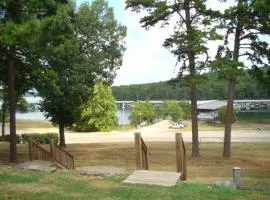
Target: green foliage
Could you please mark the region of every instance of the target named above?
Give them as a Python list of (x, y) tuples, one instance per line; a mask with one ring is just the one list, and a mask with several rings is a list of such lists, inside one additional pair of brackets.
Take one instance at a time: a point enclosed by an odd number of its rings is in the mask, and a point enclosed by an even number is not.
[(22, 97), (20, 97), (17, 104), (17, 111), (24, 113), (26, 113), (28, 110), (28, 106), (29, 106), (26, 100)]
[(146, 122), (149, 124), (153, 123), (157, 115), (156, 116), (156, 111), (154, 106), (150, 103), (148, 101), (142, 102), (144, 101), (138, 101), (134, 103), (132, 108), (131, 111), (129, 118), (131, 120), (131, 124), (136, 125), (138, 125), (145, 121)]
[(81, 106), (81, 117), (79, 121), (76, 125), (76, 129), (83, 131), (107, 131), (116, 126), (117, 124), (117, 118), (116, 113), (117, 109), (114, 98), (113, 98), (110, 86), (104, 84), (101, 80), (97, 80), (94, 86), (93, 91), (87, 102)]
[(251, 76), (255, 78), (259, 84), (261, 86), (267, 90), (268, 94), (270, 94), (270, 67), (259, 68), (255, 66), (253, 66), (253, 68), (248, 72), (252, 75)]
[[(7, 123), (10, 119), (9, 116), (10, 116), (9, 112), (6, 112), (5, 120)], [(2, 109), (0, 109), (0, 122), (2, 122)]]
[(80, 46), (81, 64), (80, 70), (82, 74), (82, 78), (88, 80), (90, 79), (93, 83), (94, 79), (100, 75), (101, 75), (104, 81), (108, 83), (112, 83), (113, 79), (115, 78), (116, 72), (122, 64), (122, 60), (123, 54), (125, 50), (124, 44), (124, 40), (127, 31), (126, 27), (122, 25), (117, 22), (114, 15), (113, 8), (109, 7), (107, 2), (103, 0), (94, 0), (89, 4), (85, 2), (81, 5), (75, 17), (76, 22), (74, 24), (78, 41)]
[[(166, 82), (158, 82), (154, 83), (140, 84), (133, 85), (113, 86), (112, 89), (115, 99), (120, 100), (131, 100), (136, 101), (138, 93), (139, 100), (153, 99), (162, 100), (182, 100), (189, 99), (189, 88), (184, 85), (185, 84), (180, 84), (175, 86), (171, 85)], [(254, 78), (248, 73), (245, 70), (240, 77), (238, 77), (236, 86), (235, 99), (266, 99), (270, 98), (270, 93), (267, 93), (267, 86), (262, 84), (258, 84), (255, 78)], [(227, 99), (227, 80), (219, 80), (219, 73), (210, 73), (206, 74), (208, 81), (202, 83), (197, 86), (198, 92), (198, 99), (204, 100), (208, 100), (215, 99), (222, 100)], [(264, 80), (268, 80), (265, 71), (264, 73)]]
[(161, 109), (160, 107), (163, 117), (165, 118), (169, 117), (174, 121), (176, 121), (182, 119), (183, 116), (181, 108), (177, 102), (173, 100), (168, 100), (164, 101), (161, 105)]
[[(19, 144), (22, 142), (22, 136), (18, 134), (16, 134), (16, 143)], [(4, 141), (10, 142), (10, 135), (5, 135), (4, 138), (3, 142)]]
[(15, 86), (16, 96), (18, 97), (34, 87), (52, 86), (54, 81), (47, 75), (54, 72), (48, 67), (46, 62), (40, 62), (40, 60), (44, 61), (47, 60), (46, 56), (48, 56), (48, 49), (56, 46), (52, 38), (56, 38), (60, 41), (61, 26), (63, 21), (58, 21), (58, 24), (53, 22), (60, 18), (60, 10), (66, 10), (67, 5), (67, 1), (62, 1), (58, 0), (54, 1), (41, 1), (37, 0), (29, 1), (15, 1), (3, 0), (0, 4), (0, 30), (1, 34), (0, 38), (1, 60), (0, 58), (1, 68), (0, 79), (4, 81), (0, 84), (5, 87), (7, 87), (8, 71), (8, 65), (11, 59), (13, 60), (15, 65)]
[[(227, 108), (228, 107), (224, 106), (218, 109), (218, 118), (220, 122), (224, 124), (226, 121), (226, 114)], [(232, 123), (233, 123), (235, 122), (237, 118), (236, 113), (236, 112), (233, 108)]]
[(24, 143), (27, 143), (28, 140), (31, 139), (36, 142), (40, 144), (50, 144), (50, 140), (54, 140), (55, 143), (58, 144), (59, 138), (58, 134), (52, 133), (47, 133), (43, 134), (37, 133), (32, 133), (30, 134), (26, 133), (21, 135), (22, 139), (23, 144)]
[[(59, 26), (65, 32), (59, 41), (56, 37), (55, 43), (58, 44), (58, 48), (54, 48), (47, 53), (52, 56), (49, 59), (49, 63), (56, 73), (55, 84), (58, 88), (56, 92), (49, 88), (40, 90), (41, 95), (44, 99), (41, 109), (45, 111), (46, 115), (53, 123), (61, 125), (65, 127), (71, 126), (82, 118), (82, 122), (77, 123), (79, 129), (105, 130), (116, 124), (116, 119), (110, 115), (112, 118), (107, 121), (103, 119), (104, 115), (100, 116), (95, 116), (99, 119), (93, 123), (89, 115), (92, 114), (87, 111), (81, 113), (81, 107), (86, 106), (87, 109), (87, 103), (91, 97), (95, 79), (101, 77), (107, 83), (112, 83), (117, 70), (121, 66), (123, 53), (125, 49), (123, 40), (126, 34), (126, 28), (117, 22), (114, 16), (112, 8), (108, 6), (108, 3), (103, 0), (95, 0), (90, 3), (84, 3), (76, 10), (73, 8), (62, 15), (59, 20), (66, 21), (66, 26)], [(54, 23), (58, 23), (57, 19)]]
[(179, 104), (180, 107), (182, 112), (182, 118), (185, 120), (190, 120), (191, 118), (191, 104), (188, 102), (184, 101), (180, 101)]

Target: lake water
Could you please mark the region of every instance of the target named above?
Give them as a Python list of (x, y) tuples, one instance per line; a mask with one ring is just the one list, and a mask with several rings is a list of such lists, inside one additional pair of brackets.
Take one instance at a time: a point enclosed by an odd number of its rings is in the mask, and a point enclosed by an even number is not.
[[(237, 113), (237, 120), (242, 121), (254, 121), (258, 122), (262, 121), (267, 122), (268, 119), (270, 124), (270, 110), (266, 110), (264, 111), (242, 111)], [(30, 112), (28, 113), (17, 113), (16, 116), (17, 119), (21, 119), (38, 120), (45, 120), (45, 116), (40, 112)], [(128, 109), (127, 109), (123, 111), (122, 110), (118, 110), (116, 114), (117, 114), (119, 124), (121, 125), (125, 125), (130, 123), (130, 121), (128, 118), (130, 114), (130, 110)]]
[(270, 110), (263, 110), (259, 111), (242, 111), (237, 113), (237, 120), (240, 121), (252, 121), (261, 122), (259, 121), (264, 122), (269, 122), (270, 124)]
[[(47, 120), (42, 112), (29, 112), (27, 113), (17, 113), (16, 116), (17, 119), (32, 120)], [(121, 111), (123, 110), (118, 110), (116, 114), (117, 115), (119, 124), (122, 125), (129, 124), (130, 122), (130, 120), (128, 119), (130, 112), (131, 111), (127, 109), (123, 111), (125, 112)]]

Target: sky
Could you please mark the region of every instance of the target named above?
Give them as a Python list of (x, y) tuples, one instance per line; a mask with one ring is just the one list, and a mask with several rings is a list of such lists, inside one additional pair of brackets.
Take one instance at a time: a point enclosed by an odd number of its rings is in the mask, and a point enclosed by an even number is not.
[[(154, 27), (149, 30), (142, 28), (139, 22), (140, 18), (142, 15), (125, 9), (125, 0), (107, 0), (110, 6), (114, 8), (115, 17), (119, 22), (127, 27), (127, 35), (125, 39), (127, 49), (124, 53), (123, 60), (123, 64), (119, 70), (113, 84), (114, 86), (155, 82), (168, 80), (176, 76), (178, 70), (175, 66), (176, 62), (176, 58), (166, 49), (162, 45), (164, 40), (169, 37), (172, 32), (173, 27), (161, 28), (158, 26)], [(224, 3), (221, 7), (217, 0), (208, 0), (207, 5), (212, 8), (223, 10), (234, 2), (233, 0), (229, 0), (225, 8)], [(217, 41), (208, 43), (210, 57), (214, 57), (216, 53), (216, 49), (218, 45)], [(77, 6), (86, 1), (91, 2), (91, 0), (77, 0), (76, 2)]]

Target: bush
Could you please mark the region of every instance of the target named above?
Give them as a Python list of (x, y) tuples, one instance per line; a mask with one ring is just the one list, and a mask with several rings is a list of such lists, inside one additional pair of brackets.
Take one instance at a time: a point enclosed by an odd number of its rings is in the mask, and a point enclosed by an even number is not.
[[(16, 143), (19, 144), (22, 142), (22, 136), (17, 134), (16, 137)], [(5, 135), (4, 138), (3, 142), (4, 141), (10, 142), (10, 135)]]
[(58, 134), (53, 133), (39, 134), (38, 133), (30, 134), (24, 133), (26, 134), (22, 134), (22, 142), (25, 143), (30, 139), (31, 139), (36, 142), (40, 144), (49, 144), (51, 139), (53, 139), (56, 144), (58, 144), (59, 138)]
[(145, 102), (141, 101), (138, 101), (134, 103), (132, 108), (131, 111), (129, 118), (131, 120), (131, 124), (136, 125), (138, 125), (145, 121), (148, 124), (154, 123), (153, 122), (157, 116), (156, 114), (156, 110), (155, 108), (150, 102), (146, 101)]
[[(226, 114), (227, 108), (228, 107), (224, 106), (218, 109), (218, 119), (221, 123), (225, 124), (226, 120)], [(237, 119), (236, 112), (234, 108), (233, 107), (232, 122), (233, 124)]]
[(184, 116), (182, 116), (184, 120), (190, 120), (191, 118), (191, 104), (188, 102), (184, 101), (180, 101), (179, 103), (180, 109), (181, 107), (182, 115)]
[(163, 102), (160, 107), (162, 113), (164, 118), (168, 118), (168, 117), (174, 121), (176, 121), (182, 119), (182, 115), (183, 116), (181, 108), (177, 102), (178, 101), (172, 100), (167, 100)]

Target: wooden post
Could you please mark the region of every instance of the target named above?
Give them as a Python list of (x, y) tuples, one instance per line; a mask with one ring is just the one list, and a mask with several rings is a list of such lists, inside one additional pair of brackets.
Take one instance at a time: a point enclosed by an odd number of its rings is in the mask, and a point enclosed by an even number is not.
[(182, 180), (187, 180), (187, 173), (186, 158), (186, 154), (183, 140), (182, 138), (183, 153), (183, 171)]
[(52, 138), (50, 141), (50, 148), (51, 156), (51, 160), (54, 161), (56, 160), (55, 155), (54, 142), (54, 141)]
[(135, 135), (135, 149), (136, 153), (135, 151), (136, 155), (136, 169), (141, 170), (139, 169), (143, 169), (142, 162), (142, 153), (141, 138), (141, 134), (140, 132), (136, 132)]
[(176, 146), (176, 164), (177, 172), (178, 172), (182, 173), (182, 177), (183, 175), (183, 161), (182, 157), (183, 153), (182, 138), (182, 134), (181, 133), (177, 133), (175, 134)]
[(234, 167), (233, 170), (233, 180), (237, 189), (241, 188), (240, 187), (240, 170), (242, 170), (238, 167)]
[(29, 156), (29, 160), (32, 161), (33, 160), (32, 155), (32, 141), (30, 140), (28, 140), (28, 144)]
[(149, 159), (150, 161), (150, 153), (147, 148), (146, 159), (146, 169), (149, 170), (150, 168), (150, 164), (148, 163), (150, 163)]

